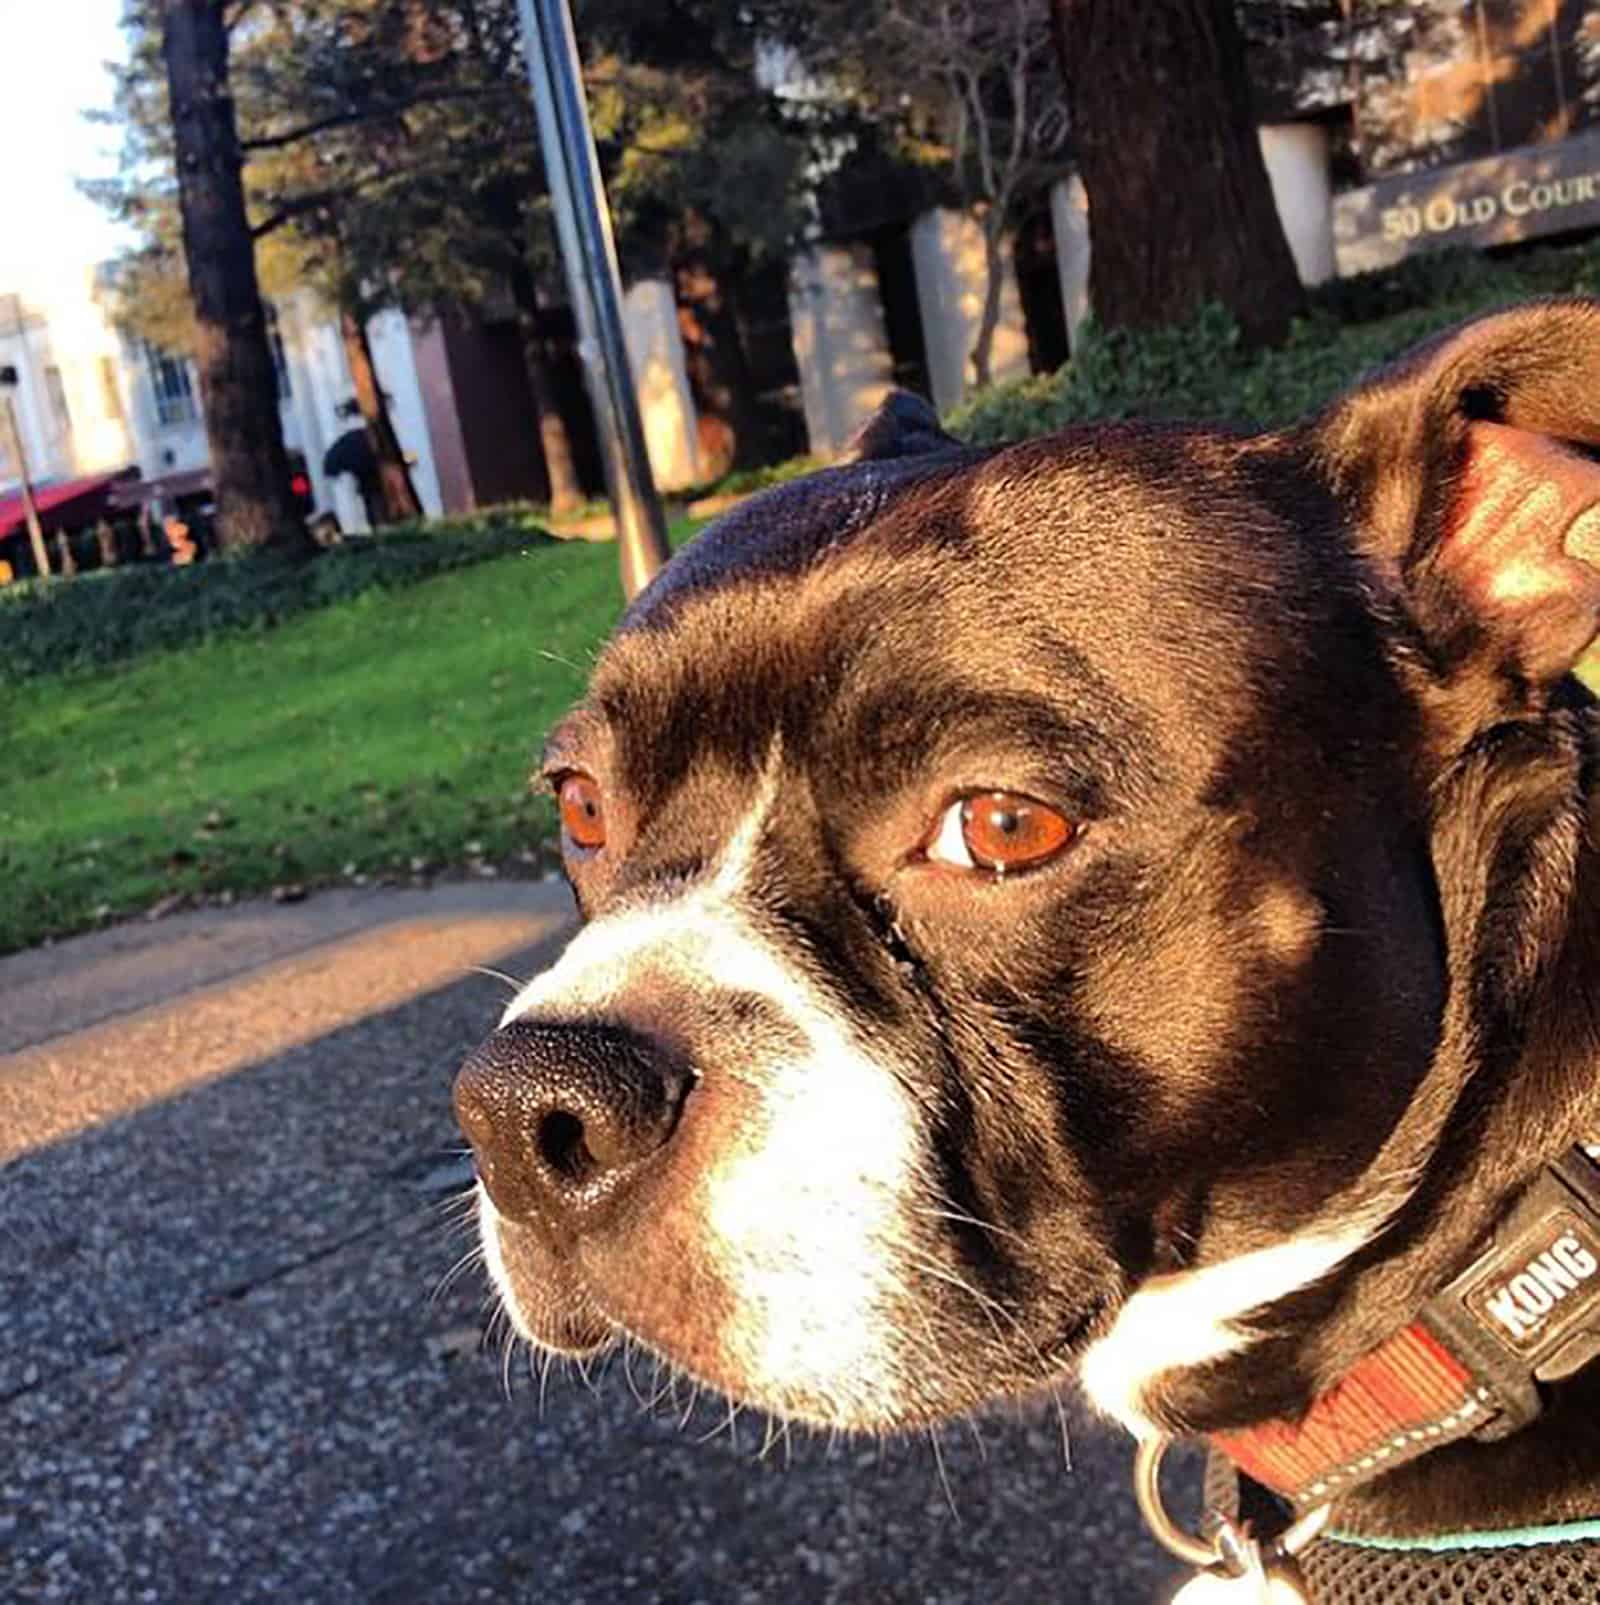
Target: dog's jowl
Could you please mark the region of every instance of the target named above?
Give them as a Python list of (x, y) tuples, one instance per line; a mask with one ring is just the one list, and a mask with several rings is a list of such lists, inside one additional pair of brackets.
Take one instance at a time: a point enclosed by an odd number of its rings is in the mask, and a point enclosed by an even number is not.
[[(998, 451), (963, 448), (908, 396), (886, 402), (851, 462), (751, 499), (707, 530), (635, 602), (544, 757), (584, 928), (461, 1071), (456, 1107), (477, 1154), (486, 1259), (516, 1329), (533, 1344), (578, 1354), (630, 1337), (711, 1386), (791, 1418), (867, 1430), (918, 1424), (1080, 1377), (1093, 1403), (1139, 1434), (1205, 1434), (1233, 1444), (1265, 1422), (1313, 1429), (1342, 1378), (1411, 1340), (1456, 1353), (1441, 1302), (1545, 1168), (1563, 1161), (1574, 1223), (1479, 1277), (1483, 1298), (1455, 1301), (1471, 1384), (1438, 1449), (1377, 1476), (1332, 1464), (1281, 1490), (1296, 1505), (1331, 1496), (1346, 1533), (1429, 1533), (1600, 1516), (1600, 1371), (1550, 1362), (1538, 1330), (1591, 1307), (1594, 1229), (1572, 1169), (1600, 1129), (1595, 715), (1573, 673), (1600, 616), (1600, 304), (1546, 302), (1466, 324), (1356, 387), (1318, 417), (1274, 435), (1147, 425), (1087, 427)], [(1500, 1373), (1494, 1328), (1539, 1350)]]

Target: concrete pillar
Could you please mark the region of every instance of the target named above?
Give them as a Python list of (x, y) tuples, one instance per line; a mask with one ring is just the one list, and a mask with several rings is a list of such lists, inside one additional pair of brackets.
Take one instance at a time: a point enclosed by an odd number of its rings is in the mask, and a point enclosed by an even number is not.
[[(969, 214), (940, 209), (921, 215), (911, 226), (910, 237), (933, 403), (942, 414), (955, 406), (973, 383), (970, 354), (981, 320), (986, 278), (981, 226)], [(1001, 307), (991, 355), (991, 377), (996, 382), (1025, 376), (1030, 372), (1025, 324), (1007, 240), (1005, 244)]]
[(790, 264), (789, 299), (792, 343), (801, 383), (802, 401), (811, 453), (826, 460), (837, 455), (860, 425), (868, 419), (893, 384), (893, 364), (885, 328), (876, 270), (870, 248), (864, 245), (817, 247), (794, 258)]
[(443, 323), (437, 315), (414, 319), (409, 323), (414, 365), (428, 445), (444, 514), (469, 514), (478, 507)]
[(392, 308), (378, 312), (369, 322), (368, 331), (378, 381), (388, 399), (391, 421), (402, 451), (408, 459), (412, 481), (425, 516), (436, 517), (442, 513), (443, 502), (420, 388), (412, 330), (403, 311)]
[(697, 416), (689, 383), (673, 288), (665, 279), (638, 281), (625, 292), (622, 310), (624, 328), (652, 473), (658, 490), (671, 491), (694, 485), (700, 477), (697, 443)]
[(1059, 278), (1069, 346), (1076, 347), (1079, 326), (1089, 314), (1090, 240), (1087, 196), (1081, 177), (1075, 174), (1053, 185), (1050, 194), (1051, 215)]
[(1327, 131), (1321, 124), (1304, 122), (1260, 127), (1259, 138), (1277, 209), (1303, 284), (1315, 285), (1333, 276), (1336, 270), (1333, 239), (1332, 204)]

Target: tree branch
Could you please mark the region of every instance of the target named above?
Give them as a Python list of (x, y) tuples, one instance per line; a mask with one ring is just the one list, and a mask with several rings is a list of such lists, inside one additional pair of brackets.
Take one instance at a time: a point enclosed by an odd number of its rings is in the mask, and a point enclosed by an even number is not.
[(388, 183), (420, 182), (443, 173), (454, 173), (458, 164), (497, 153), (502, 147), (497, 143), (452, 150), (447, 159), (432, 165), (377, 169), (335, 185), (289, 198), (251, 228), (252, 239), (259, 240), (298, 217), (320, 211), (339, 202)]
[(330, 129), (401, 116), (405, 112), (420, 106), (465, 99), (491, 99), (515, 93), (509, 86), (477, 85), (438, 90), (389, 104), (354, 108), (330, 114), (297, 127), (240, 141), (240, 150), (247, 154), (282, 148)]

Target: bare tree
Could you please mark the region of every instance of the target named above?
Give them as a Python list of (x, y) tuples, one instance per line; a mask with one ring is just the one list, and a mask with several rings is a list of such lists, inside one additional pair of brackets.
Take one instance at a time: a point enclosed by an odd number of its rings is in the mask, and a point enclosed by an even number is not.
[(942, 155), (960, 203), (979, 223), (984, 244), (986, 277), (983, 310), (970, 358), (977, 385), (990, 383), (993, 341), (1000, 315), (1004, 275), (1004, 242), (1019, 205), (1057, 169), (1067, 136), (1066, 104), (1054, 69), (1050, 11), (1046, 0), (866, 0), (833, 0), (822, 34), (835, 42), (807, 52), (816, 67), (863, 99), (886, 121), (906, 120), (912, 139), (932, 140)]

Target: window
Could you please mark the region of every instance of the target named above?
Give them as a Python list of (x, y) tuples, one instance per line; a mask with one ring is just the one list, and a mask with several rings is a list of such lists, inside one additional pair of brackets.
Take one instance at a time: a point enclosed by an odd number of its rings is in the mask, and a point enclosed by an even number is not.
[(99, 360), (99, 373), (101, 385), (104, 415), (111, 420), (120, 422), (123, 418), (122, 404), (115, 363), (110, 356), (102, 356)]
[(164, 428), (174, 427), (195, 421), (197, 414), (188, 364), (184, 359), (164, 352), (146, 340), (143, 344), (145, 360), (150, 374), (159, 424)]
[(53, 419), (58, 434), (62, 436), (71, 435), (72, 421), (61, 371), (56, 365), (47, 365), (44, 370), (45, 387)]
[(291, 379), (276, 308), (269, 303), (264, 303), (268, 342), (275, 370), (278, 399), (288, 400), (292, 394)]

